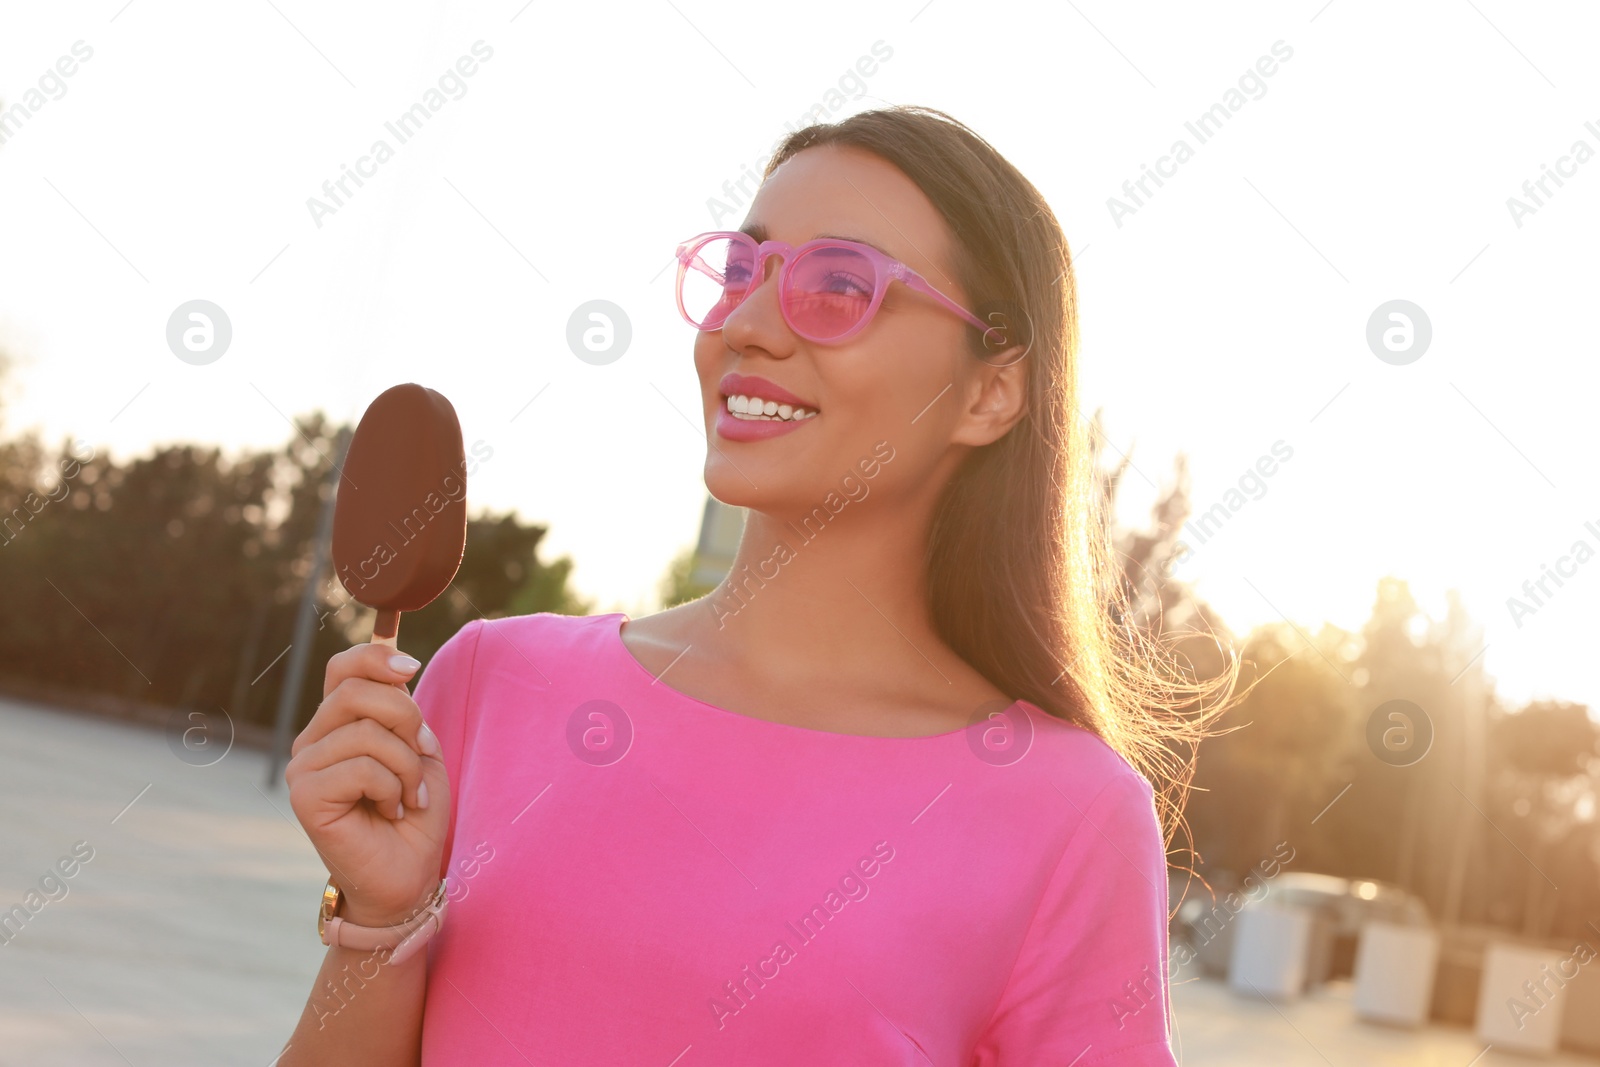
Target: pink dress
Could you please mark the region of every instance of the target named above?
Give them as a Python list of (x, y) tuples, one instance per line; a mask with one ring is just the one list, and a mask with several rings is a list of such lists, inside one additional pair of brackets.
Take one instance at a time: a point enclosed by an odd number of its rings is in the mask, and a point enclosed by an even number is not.
[(1168, 1020), (1165, 857), (1149, 784), (1099, 738), (1022, 701), (974, 727), (931, 736), (896, 738), (840, 734), (766, 721), (705, 704), (655, 679), (621, 642), (622, 613), (582, 618), (542, 614), (469, 622), (436, 653), (414, 695), (441, 744), (453, 791), (446, 926), (430, 944), (421, 1063), (433, 1067), (503, 1064), (686, 1067), (933, 1065), (940, 1067), (1173, 1067)]

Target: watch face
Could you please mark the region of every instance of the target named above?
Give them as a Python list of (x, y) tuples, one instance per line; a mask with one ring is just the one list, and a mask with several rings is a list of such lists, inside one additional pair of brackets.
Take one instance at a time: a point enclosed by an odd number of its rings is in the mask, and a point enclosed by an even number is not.
[(318, 930), (319, 938), (323, 938), (327, 920), (335, 916), (342, 900), (341, 890), (330, 879), (325, 888), (318, 916)]

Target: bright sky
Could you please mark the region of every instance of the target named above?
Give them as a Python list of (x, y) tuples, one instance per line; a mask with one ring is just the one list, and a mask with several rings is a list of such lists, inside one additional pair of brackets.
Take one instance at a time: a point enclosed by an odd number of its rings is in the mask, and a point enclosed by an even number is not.
[[(690, 332), (673, 310), (668, 264), (676, 241), (744, 215), (713, 216), (706, 201), (762, 161), (786, 126), (843, 85), (839, 114), (894, 102), (933, 105), (971, 124), (1041, 187), (1078, 253), (1087, 413), (1103, 405), (1116, 447), (1134, 447), (1125, 517), (1139, 519), (1178, 450), (1190, 454), (1197, 506), (1226, 516), (1182, 570), (1238, 630), (1275, 618), (1360, 625), (1381, 574), (1401, 575), (1435, 614), (1455, 587), (1486, 628), (1484, 661), (1503, 693), (1599, 701), (1594, 600), (1600, 592), (1600, 482), (1594, 474), (1596, 232), (1600, 189), (1600, 71), (1591, 60), (1600, 14), (1590, 4), (1455, 0), (1397, 6), (1350, 0), (1194, 6), (925, 0), (825, 8), (826, 18), (797, 18), (793, 6), (693, 1), (313, 4), (298, 0), (100, 0), (77, 5), (6, 4), (0, 17), (0, 99), (29, 111), (11, 118), (1, 150), (0, 344), (20, 358), (7, 426), (76, 436), (125, 458), (166, 440), (275, 447), (290, 433), (286, 416), (318, 409), (353, 422), (378, 391), (411, 379), (446, 393), (467, 437), (494, 448), (470, 486), (469, 501), (550, 524), (546, 555), (574, 555), (577, 586), (607, 608), (645, 612), (671, 555), (695, 539), (704, 496)], [(232, 323), (229, 349), (203, 366), (179, 360), (167, 344), (168, 318), (191, 299), (216, 303)], [(566, 339), (572, 313), (591, 299), (614, 302), (632, 324), (628, 349), (605, 365), (577, 359)], [(1392, 300), (1411, 301), (1431, 323), (1431, 344), (1408, 364), (1381, 361), (1367, 342), (1369, 318)], [(318, 219), (306, 204), (348, 166), (367, 174)], [(442, 87), (429, 120), (403, 142), (384, 126)], [(1532, 603), (1521, 590), (1548, 566), (1570, 572)], [(1186, 126), (1218, 103), (1229, 116), (1203, 140)], [(1257, 483), (1245, 476), (1277, 444), (1291, 455)], [(1122, 189), (1148, 166), (1167, 175), (1133, 200)], [(393, 152), (362, 163), (380, 138)], [(1513, 619), (1512, 595), (1536, 610)]]

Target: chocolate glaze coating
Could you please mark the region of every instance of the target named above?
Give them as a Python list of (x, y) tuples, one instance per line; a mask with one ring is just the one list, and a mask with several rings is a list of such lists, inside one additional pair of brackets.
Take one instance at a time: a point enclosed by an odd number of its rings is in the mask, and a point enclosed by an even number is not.
[(460, 425), (453, 407), (442, 393), (408, 382), (383, 391), (367, 408), (350, 442), (339, 484), (333, 525), (332, 556), (337, 576), (357, 602), (388, 612), (414, 611), (428, 604), (451, 584), (464, 554), (466, 531), (466, 462)]

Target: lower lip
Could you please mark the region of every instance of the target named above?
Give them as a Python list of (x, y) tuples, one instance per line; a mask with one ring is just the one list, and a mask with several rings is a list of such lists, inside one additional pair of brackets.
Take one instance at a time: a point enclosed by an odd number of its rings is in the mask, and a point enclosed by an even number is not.
[(714, 428), (718, 436), (734, 441), (752, 441), (769, 439), (795, 431), (818, 417), (814, 415), (803, 420), (783, 420), (739, 419), (723, 407), (719, 408)]

